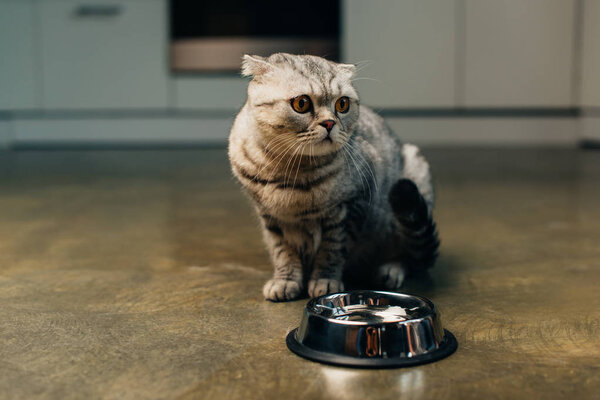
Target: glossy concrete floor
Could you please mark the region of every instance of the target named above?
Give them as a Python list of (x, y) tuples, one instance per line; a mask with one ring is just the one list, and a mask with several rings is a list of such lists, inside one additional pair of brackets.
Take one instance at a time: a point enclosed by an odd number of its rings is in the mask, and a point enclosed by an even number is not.
[(600, 152), (565, 150), (520, 150), (426, 149), (436, 176), (438, 199), (436, 214), (443, 242), (441, 259), (429, 276), (406, 283), (406, 291), (431, 297), (441, 309), (446, 327), (455, 334), (460, 344), (457, 353), (437, 363), (407, 369), (368, 371), (324, 366), (300, 359), (285, 348), (285, 334), (297, 325), (306, 300), (279, 304), (263, 301), (260, 288), (271, 272), (251, 208), (230, 176), (224, 149), (175, 151), (29, 151), (0, 153), (0, 399), (164, 399), (391, 399), (600, 398)]

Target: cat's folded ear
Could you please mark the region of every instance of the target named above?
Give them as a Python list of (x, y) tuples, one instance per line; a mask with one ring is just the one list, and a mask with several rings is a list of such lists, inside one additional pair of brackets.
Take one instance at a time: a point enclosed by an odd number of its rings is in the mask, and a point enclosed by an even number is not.
[(356, 70), (356, 66), (352, 64), (338, 64), (338, 69), (342, 74), (346, 75), (347, 79), (350, 79), (354, 74)]
[(272, 69), (272, 65), (263, 57), (255, 55), (251, 55), (245, 54), (242, 61), (242, 67), (241, 72), (243, 76), (254, 77), (259, 77), (265, 74)]

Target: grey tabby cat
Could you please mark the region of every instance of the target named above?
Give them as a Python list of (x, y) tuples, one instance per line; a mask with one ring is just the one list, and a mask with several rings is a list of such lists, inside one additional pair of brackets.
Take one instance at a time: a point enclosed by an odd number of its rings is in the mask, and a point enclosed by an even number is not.
[(253, 201), (262, 223), (264, 239), (274, 265), (274, 276), (263, 287), (264, 297), (275, 302), (299, 298), (307, 290), (311, 297), (343, 290), (346, 279), (395, 291), (400, 287), (407, 272), (430, 267), (435, 261), (439, 244), (435, 224), (432, 218), (433, 192), (428, 164), (415, 146), (401, 143), (381, 118), (370, 109), (361, 105), (351, 80), (355, 69), (353, 65), (335, 63), (315, 56), (276, 53), (267, 58), (244, 55), (242, 73), (253, 78), (248, 87), (247, 101), (235, 119), (229, 138), (229, 156), (233, 172)]

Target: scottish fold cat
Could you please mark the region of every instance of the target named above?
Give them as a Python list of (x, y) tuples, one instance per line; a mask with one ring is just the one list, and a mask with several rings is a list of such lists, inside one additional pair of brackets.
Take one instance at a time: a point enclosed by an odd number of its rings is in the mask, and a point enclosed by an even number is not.
[(352, 280), (360, 286), (399, 290), (407, 273), (432, 266), (436, 259), (439, 242), (432, 211), (434, 196), (428, 163), (415, 145), (405, 144), (391, 131), (382, 118), (361, 103), (359, 96), (352, 84), (354, 65), (335, 63), (315, 56), (278, 53), (267, 57), (243, 56), (242, 75), (252, 77), (248, 87), (247, 101), (235, 119), (229, 138), (229, 156), (233, 173), (251, 199), (261, 222), (264, 240), (274, 267), (273, 277), (263, 287), (264, 298), (274, 301), (294, 300), (307, 292), (310, 297), (344, 290), (344, 281)]

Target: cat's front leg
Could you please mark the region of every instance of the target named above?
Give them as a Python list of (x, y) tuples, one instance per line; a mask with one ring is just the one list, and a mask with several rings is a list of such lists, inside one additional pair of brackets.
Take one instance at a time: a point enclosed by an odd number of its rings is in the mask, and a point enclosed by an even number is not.
[(314, 297), (330, 293), (340, 292), (344, 290), (344, 285), (342, 281), (343, 268), (345, 264), (347, 254), (348, 238), (345, 221), (346, 213), (346, 207), (342, 205), (335, 210), (324, 222), (322, 226), (322, 237), (320, 245), (315, 257), (312, 274), (308, 284), (308, 293), (310, 297)]
[(271, 257), (274, 268), (273, 278), (266, 282), (263, 288), (263, 295), (267, 300), (276, 301), (283, 301), (292, 300), (300, 297), (303, 287), (303, 282), (302, 265), (297, 251), (286, 241), (282, 230), (273, 219), (263, 217), (263, 236)]

